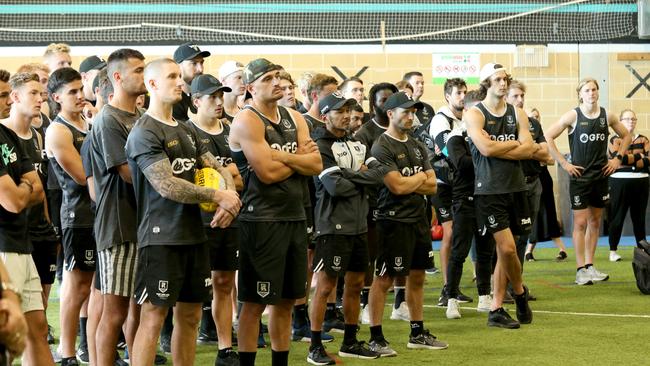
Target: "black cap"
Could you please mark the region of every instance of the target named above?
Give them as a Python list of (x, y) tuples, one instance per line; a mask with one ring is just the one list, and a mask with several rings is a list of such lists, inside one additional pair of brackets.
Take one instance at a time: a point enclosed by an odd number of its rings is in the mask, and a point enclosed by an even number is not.
[(337, 110), (345, 106), (351, 106), (357, 104), (356, 100), (351, 98), (349, 99), (344, 98), (340, 92), (335, 92), (324, 97), (319, 100), (319, 106), (321, 115), (324, 115), (329, 112), (333, 110)]
[(210, 95), (216, 92), (221, 90), (225, 92), (231, 92), (232, 90), (230, 87), (224, 86), (222, 84), (218, 79), (213, 76), (209, 74), (204, 74), (195, 77), (191, 83), (191, 93), (194, 94), (199, 93), (203, 95)]
[(93, 55), (93, 56), (88, 57), (82, 61), (79, 68), (79, 72), (85, 73), (86, 72), (93, 70), (99, 70), (103, 69), (107, 65), (106, 61), (101, 58), (97, 56)]
[(279, 65), (274, 64), (268, 60), (263, 58), (259, 58), (249, 62), (245, 67), (243, 71), (244, 71), (243, 80), (244, 84), (249, 84), (256, 80), (263, 75), (268, 72), (282, 69), (283, 68)]
[(384, 112), (396, 108), (403, 108), (405, 109), (414, 107), (417, 109), (421, 109), (424, 105), (420, 102), (415, 100), (404, 92), (399, 92), (390, 96), (387, 100), (384, 105)]
[(188, 42), (181, 45), (175, 50), (173, 57), (174, 61), (179, 64), (184, 61), (193, 59), (198, 56), (207, 57), (211, 55), (211, 53), (207, 51), (201, 51), (197, 45)]

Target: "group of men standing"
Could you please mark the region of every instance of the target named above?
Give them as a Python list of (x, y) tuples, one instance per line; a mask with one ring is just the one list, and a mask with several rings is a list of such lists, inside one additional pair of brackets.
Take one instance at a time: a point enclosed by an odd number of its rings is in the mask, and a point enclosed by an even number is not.
[[(444, 349), (448, 346), (425, 329), (423, 312), (425, 271), (433, 267), (430, 227), (432, 206), (445, 229), (441, 252), (444, 286), (440, 301), (448, 318), (460, 318), (459, 301), (471, 301), (458, 290), (463, 262), (476, 238), (478, 310), (488, 312), (488, 325), (514, 329), (532, 322), (531, 295), (522, 280), (523, 253), (540, 194), (537, 167), (551, 160), (549, 152), (580, 182), (572, 185), (577, 209), (599, 205), (585, 180), (595, 168), (608, 174), (617, 168), (615, 159), (586, 158), (600, 147), (581, 147), (582, 137), (572, 139), (573, 165), (560, 157), (552, 141), (563, 129), (552, 127), (545, 142), (540, 123), (523, 113), (525, 86), (512, 80), (504, 67), (490, 62), (481, 69), (479, 90), (469, 92), (463, 79), (449, 79), (443, 88), (446, 105), (437, 113), (421, 101), (424, 79), (418, 71), (404, 75), (412, 90), (399, 92), (391, 83), (376, 83), (370, 91), (370, 113), (357, 117), (368, 120), (354, 133), (351, 117), (359, 108), (361, 80), (347, 81), (339, 92), (324, 75), (314, 75), (306, 114), (278, 104), (288, 89), (282, 67), (262, 58), (243, 65), (231, 60), (222, 66), (218, 78), (203, 72), (203, 61), (211, 54), (191, 44), (182, 44), (173, 56), (148, 62), (138, 50), (118, 49), (105, 61), (90, 60), (90, 70), (98, 70), (95, 84), (65, 63), (48, 76), (47, 89), (56, 117), (39, 132), (44, 92), (38, 73), (0, 74), (0, 98), (10, 100), (0, 106), (2, 150), (0, 250), (22, 297), (29, 330), (24, 364), (45, 365), (54, 363), (47, 346), (47, 329), (40, 277), (56, 266), (56, 241), (44, 199), (43, 156), (47, 158), (62, 194), (60, 217), (64, 259), (61, 298), (61, 365), (76, 365), (75, 344), (79, 316), (88, 300), (88, 354), (91, 364), (116, 365), (116, 346), (122, 329), (133, 365), (154, 364), (158, 337), (172, 307), (174, 323), (170, 346), (174, 365), (193, 365), (202, 304), (210, 301), (220, 347), (214, 365), (255, 365), (262, 312), (268, 307), (272, 365), (288, 365), (294, 303), (306, 297), (309, 267), (315, 274), (317, 283), (309, 315), (309, 364), (336, 364), (322, 344), (332, 339), (323, 330), (335, 314), (329, 307), (337, 286), (343, 285), (340, 356), (370, 359), (397, 355), (381, 328), (387, 290), (395, 284), (397, 317), (410, 321), (409, 349)], [(622, 138), (622, 152), (630, 144), (623, 128), (603, 111), (584, 113), (580, 107), (560, 125), (582, 131), (590, 123), (611, 126)], [(607, 279), (593, 267), (593, 246), (590, 237), (576, 277), (577, 284)], [(195, 170), (212, 167), (224, 178), (224, 190), (195, 185)], [(231, 298), (238, 269), (238, 352), (233, 351)], [(369, 343), (356, 338), (362, 309), (370, 326)], [(517, 320), (512, 319), (502, 306), (507, 291), (515, 299)], [(88, 107), (87, 85), (96, 85), (97, 105)], [(597, 97), (578, 88), (579, 96), (597, 107)], [(215, 213), (202, 212), (198, 204), (209, 202), (217, 204)], [(584, 226), (600, 212), (588, 209), (579, 224)], [(136, 105), (145, 92), (150, 99), (146, 111)], [(584, 237), (576, 242), (578, 251), (585, 248)]]

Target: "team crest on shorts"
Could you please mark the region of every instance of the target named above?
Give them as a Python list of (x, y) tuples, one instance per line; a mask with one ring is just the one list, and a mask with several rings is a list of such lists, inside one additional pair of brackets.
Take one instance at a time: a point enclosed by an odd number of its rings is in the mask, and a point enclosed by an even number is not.
[(264, 298), (270, 294), (270, 282), (266, 281), (258, 281), (257, 284), (257, 293), (260, 297)]
[(159, 280), (158, 283), (158, 291), (156, 294), (161, 300), (165, 300), (171, 295), (167, 293), (168, 289), (168, 281), (166, 280)]
[(395, 264), (394, 269), (397, 271), (401, 271), (404, 269), (403, 264), (403, 258), (401, 257), (395, 257), (395, 261), (394, 259)]
[(574, 204), (576, 205), (580, 205), (581, 203), (580, 197), (581, 196), (578, 195), (574, 196)]
[(440, 213), (443, 218), (447, 218), (449, 215), (448, 211), (444, 208), (441, 207), (439, 211), (440, 211)]
[(85, 259), (89, 261), (91, 261), (93, 259), (94, 255), (93, 250), (85, 250)]
[(495, 228), (498, 224), (496, 222), (495, 216), (491, 215), (487, 217), (491, 228)]
[(339, 256), (334, 256), (333, 259), (333, 265), (331, 268), (336, 271), (339, 271), (341, 268), (341, 257)]

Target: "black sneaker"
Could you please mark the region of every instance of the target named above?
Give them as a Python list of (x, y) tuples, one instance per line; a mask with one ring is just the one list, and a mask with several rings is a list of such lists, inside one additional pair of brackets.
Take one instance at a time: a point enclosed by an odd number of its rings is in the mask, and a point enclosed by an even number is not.
[(510, 291), (506, 291), (504, 298), (502, 302), (505, 304), (514, 304), (514, 299), (510, 293)]
[(238, 366), (240, 365), (238, 353), (235, 351), (231, 349), (230, 349), (226, 351), (226, 354), (223, 358), (218, 355), (215, 361), (215, 366)]
[(523, 285), (524, 293), (514, 296), (515, 301), (516, 305), (516, 312), (517, 318), (521, 324), (529, 324), (532, 322), (533, 316), (532, 310), (530, 308), (528, 303), (529, 299), (528, 298), (529, 292), (527, 287)]
[(323, 331), (326, 332), (344, 333), (344, 322), (336, 318), (331, 318), (333, 319), (325, 319), (323, 323)]
[(446, 307), (447, 306), (448, 298), (446, 288), (444, 285), (439, 296), (437, 306), (442, 306)]
[(464, 294), (459, 290), (458, 291), (458, 296), (455, 298), (457, 299), (459, 303), (469, 303), (473, 302), (473, 299), (470, 297)]
[(407, 344), (407, 348), (414, 349), (421, 349), (442, 350), (448, 348), (448, 343), (440, 341), (433, 335), (429, 331), (425, 329), (422, 333), (417, 336), (413, 336), (409, 335), (409, 340)]
[(121, 358), (119, 354), (120, 353), (116, 351), (114, 366), (127, 366), (130, 364)]
[(166, 357), (163, 355), (157, 353), (155, 356), (154, 365), (158, 365), (156, 366), (162, 365), (166, 365), (167, 363), (167, 357)]
[(67, 358), (62, 358), (61, 361), (61, 366), (79, 366), (79, 364), (76, 358), (77, 357), (71, 357)]
[(48, 323), (48, 327), (47, 340), (48, 344), (51, 345), (56, 343), (56, 340), (53, 334), (53, 329)]
[(533, 255), (533, 253), (526, 253), (525, 256), (525, 260), (528, 261), (533, 262), (531, 261), (536, 261), (536, 260)]
[(493, 327), (497, 327), (511, 329), (516, 329), (520, 328), (520, 323), (517, 321), (511, 318), (509, 314), (501, 307), (496, 310), (489, 312), (487, 325)]
[(89, 362), (89, 356), (87, 348), (87, 344), (81, 344), (77, 350), (76, 352), (76, 356), (81, 363), (84, 364), (88, 364)]
[(309, 353), (307, 357), (307, 362), (314, 365), (332, 365), (336, 364), (335, 360), (330, 357), (326, 352), (324, 346), (320, 345), (310, 349)]
[(200, 329), (198, 334), (197, 341), (196, 340), (197, 345), (215, 345), (218, 343), (218, 339), (217, 335), (216, 330), (204, 330)]
[(337, 319), (344, 323), (345, 321), (344, 315), (342, 311), (342, 307), (338, 307), (338, 305), (335, 310), (336, 316)]
[(119, 350), (123, 350), (126, 348), (127, 344), (123, 332), (120, 332), (120, 334), (118, 340), (117, 347)]
[(171, 354), (171, 337), (169, 337), (161, 335), (160, 338), (160, 350), (166, 354)]
[(341, 346), (339, 350), (338, 355), (342, 357), (358, 358), (363, 359), (375, 359), (380, 357), (380, 354), (371, 350), (366, 342), (362, 341), (357, 341), (357, 342), (347, 345), (344, 342)]
[(559, 251), (559, 252), (556, 257), (555, 257), (557, 261), (562, 261), (566, 259), (567, 257), (567, 253), (564, 251)]

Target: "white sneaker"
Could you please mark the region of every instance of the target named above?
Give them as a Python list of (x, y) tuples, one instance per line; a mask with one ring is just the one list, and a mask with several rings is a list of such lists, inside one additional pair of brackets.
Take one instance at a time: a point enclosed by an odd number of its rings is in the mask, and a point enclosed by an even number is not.
[(605, 281), (609, 279), (609, 275), (605, 273), (603, 273), (599, 271), (592, 265), (587, 270), (591, 277), (591, 281), (598, 282)]
[(609, 261), (612, 262), (616, 262), (621, 261), (622, 257), (619, 255), (618, 255), (616, 251), (610, 251), (609, 257)]
[(403, 301), (397, 309), (393, 307), (390, 318), (392, 320), (397, 320), (410, 321), (410, 315), (407, 303)]
[(460, 319), (461, 315), (459, 307), (459, 303), (457, 299), (450, 298), (448, 301), (446, 312), (446, 317), (449, 319)]
[(480, 312), (489, 312), (491, 307), (492, 299), (493, 301), (492, 295), (479, 295), (479, 297), (477, 307), (477, 311)]
[(369, 325), (370, 323), (370, 321), (369, 306), (367, 305), (363, 307), (360, 316), (362, 325)]
[(578, 285), (591, 285), (593, 284), (592, 279), (592, 277), (589, 271), (585, 268), (582, 268), (576, 272), (576, 278), (575, 283)]

